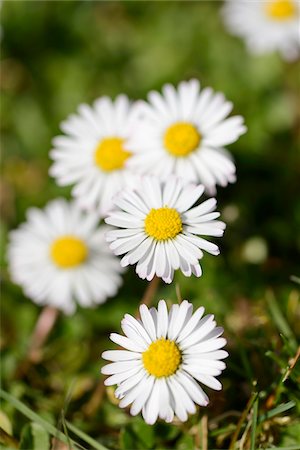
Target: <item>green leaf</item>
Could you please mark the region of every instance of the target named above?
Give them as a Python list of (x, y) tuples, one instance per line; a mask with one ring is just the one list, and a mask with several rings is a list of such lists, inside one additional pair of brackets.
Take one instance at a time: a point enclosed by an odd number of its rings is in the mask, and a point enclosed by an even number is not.
[(33, 423), (27, 424), (23, 427), (21, 434), (20, 450), (25, 450), (29, 449), (34, 450), (48, 450), (50, 442), (48, 432), (39, 424), (35, 422), (31, 422)]
[(45, 449), (45, 450), (49, 448), (49, 435), (47, 431), (40, 425), (37, 423), (33, 422), (31, 425), (32, 434), (34, 443), (34, 445), (33, 449), (36, 450)]

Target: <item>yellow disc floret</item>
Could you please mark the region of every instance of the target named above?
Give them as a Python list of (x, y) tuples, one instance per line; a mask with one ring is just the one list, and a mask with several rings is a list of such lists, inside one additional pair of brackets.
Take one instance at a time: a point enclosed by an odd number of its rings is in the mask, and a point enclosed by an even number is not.
[(177, 236), (183, 229), (180, 215), (176, 209), (165, 206), (161, 208), (155, 209), (151, 209), (145, 219), (145, 232), (150, 236), (158, 240), (166, 240), (171, 239)]
[(54, 263), (60, 268), (66, 269), (75, 267), (81, 264), (87, 259), (88, 255), (88, 249), (86, 245), (83, 240), (74, 236), (70, 235), (65, 235), (55, 240), (52, 244), (50, 248), (50, 255)]
[(124, 140), (120, 138), (116, 137), (108, 137), (101, 140), (96, 148), (94, 155), (94, 159), (95, 163), (98, 167), (104, 171), (108, 172), (116, 170), (123, 168), (126, 160), (131, 156), (130, 152), (124, 149)]
[(169, 127), (166, 131), (164, 137), (164, 145), (167, 151), (174, 156), (178, 157), (182, 157), (186, 156), (198, 148), (201, 140), (201, 135), (197, 129), (193, 124), (185, 122), (177, 122)]
[(274, 0), (276, 1), (267, 2), (265, 6), (266, 8), (267, 14), (272, 18), (276, 20), (286, 20), (291, 18), (295, 16), (296, 14), (296, 6), (294, 1), (288, 0)]
[(178, 347), (175, 342), (167, 339), (162, 338), (150, 344), (149, 349), (142, 353), (142, 358), (144, 366), (148, 373), (158, 378), (162, 377), (166, 377), (170, 376), (176, 372), (182, 360), (181, 353)]

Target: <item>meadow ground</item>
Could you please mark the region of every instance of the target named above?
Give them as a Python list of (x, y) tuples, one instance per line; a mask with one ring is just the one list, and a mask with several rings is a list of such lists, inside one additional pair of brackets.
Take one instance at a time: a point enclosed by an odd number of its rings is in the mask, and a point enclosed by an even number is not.
[[(2, 400), (0, 447), (41, 450), (51, 449), (204, 449), (300, 449), (299, 342), (299, 236), (300, 214), (299, 191), (300, 168), (299, 159), (299, 62), (286, 63), (276, 54), (255, 57), (248, 53), (243, 42), (227, 33), (220, 17), (221, 1), (183, 2), (53, 2), (7, 1), (1, 7), (1, 86), (2, 192), (1, 203), (2, 285), (1, 308), (2, 330), (1, 351)], [(113, 347), (108, 337), (111, 331), (119, 332), (121, 319), (125, 312), (134, 314), (148, 284), (139, 279), (131, 267), (124, 276), (124, 284), (115, 298), (93, 310), (79, 308), (72, 317), (60, 315), (36, 364), (26, 364), (26, 357), (32, 331), (41, 309), (24, 296), (21, 289), (10, 281), (5, 255), (8, 232), (24, 220), (28, 206), (42, 207), (49, 200), (59, 196), (70, 197), (70, 189), (58, 187), (48, 175), (50, 140), (59, 133), (59, 123), (82, 102), (89, 103), (101, 95), (115, 96), (122, 91), (134, 99), (144, 98), (149, 90), (158, 89), (166, 82), (176, 83), (188, 78), (198, 78), (202, 84), (223, 92), (234, 104), (234, 113), (244, 116), (249, 131), (230, 147), (237, 165), (237, 183), (218, 190), (218, 207), (227, 226), (224, 238), (220, 241), (221, 255), (216, 258), (207, 254), (202, 261), (203, 278), (189, 278), (177, 273), (173, 285), (160, 284), (153, 300), (154, 305), (161, 297), (172, 303), (180, 296), (216, 315), (217, 323), (224, 327), (229, 355), (227, 366), (221, 377), (223, 390), (219, 392), (209, 390), (210, 404), (184, 423), (146, 425), (140, 416), (134, 418), (118, 407), (112, 388), (105, 388), (103, 384), (101, 352)]]

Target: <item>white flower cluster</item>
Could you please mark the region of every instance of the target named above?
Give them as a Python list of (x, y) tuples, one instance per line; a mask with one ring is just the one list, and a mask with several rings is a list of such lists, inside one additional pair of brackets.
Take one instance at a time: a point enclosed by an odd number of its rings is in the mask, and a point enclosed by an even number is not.
[[(125, 266), (135, 265), (139, 277), (150, 281), (156, 276), (171, 284), (176, 270), (180, 270), (184, 275), (200, 277), (202, 273), (200, 262), (205, 251), (213, 255), (219, 255), (219, 248), (205, 237), (221, 237), (226, 225), (219, 219), (215, 198), (198, 199), (203, 195), (215, 195), (217, 186), (223, 186), (236, 181), (235, 164), (226, 146), (235, 142), (246, 130), (243, 117), (237, 115), (229, 117), (234, 105), (221, 93), (209, 88), (201, 88), (199, 80), (179, 82), (178, 88), (166, 83), (161, 92), (151, 91), (146, 101), (131, 102), (125, 95), (119, 95), (114, 101), (107, 97), (98, 98), (92, 106), (83, 104), (61, 124), (62, 135), (53, 139), (51, 175), (60, 186), (72, 186), (73, 202), (60, 199), (50, 202), (43, 211), (31, 207), (27, 213), (27, 221), (10, 234), (8, 257), (12, 279), (23, 287), (25, 294), (39, 305), (50, 305), (69, 314), (75, 311), (77, 302), (81, 307), (92, 307), (115, 295), (122, 282), (121, 275)], [(102, 357), (112, 362), (102, 368), (102, 373), (108, 375), (105, 385), (118, 385), (115, 394), (121, 408), (131, 405), (130, 412), (135, 415), (141, 412), (146, 422), (152, 425), (159, 418), (171, 423), (175, 415), (183, 422), (196, 410), (196, 404), (206, 406), (209, 400), (199, 383), (219, 391), (221, 384), (216, 378), (225, 367), (226, 351), (222, 350), (226, 342), (212, 315), (203, 316), (204, 307), (193, 311), (193, 305), (186, 300), (168, 309), (165, 300), (160, 300), (157, 309), (141, 305), (139, 320), (126, 313), (121, 325), (125, 336), (113, 333), (110, 339), (123, 348), (104, 352)], [(227, 0), (223, 9), (224, 20), (231, 33), (244, 37), (250, 50), (258, 54), (278, 49), (284, 58), (291, 60), (299, 56), (299, 3), (292, 0), (246, 1), (241, 0)], [(107, 225), (99, 224), (103, 218)]]
[[(70, 313), (74, 312), (76, 302), (85, 307), (94, 305), (115, 294), (121, 282), (121, 266), (136, 265), (136, 272), (140, 277), (149, 281), (156, 275), (169, 284), (173, 279), (174, 271), (179, 269), (186, 276), (201, 276), (202, 272), (199, 262), (205, 251), (215, 255), (219, 254), (219, 248), (202, 236), (223, 236), (225, 224), (217, 219), (216, 200), (212, 197), (199, 204), (200, 195), (216, 192), (216, 185), (224, 186), (235, 181), (235, 166), (230, 155), (224, 146), (235, 141), (246, 129), (241, 116), (227, 117), (234, 106), (220, 93), (214, 93), (211, 88), (201, 89), (197, 79), (180, 83), (177, 89), (170, 85), (164, 85), (162, 94), (149, 92), (149, 103), (142, 101), (131, 103), (125, 95), (118, 96), (115, 101), (105, 97), (95, 100), (93, 107), (83, 104), (79, 106), (78, 111), (61, 124), (64, 135), (54, 138), (50, 155), (54, 161), (49, 172), (61, 186), (74, 185), (72, 193), (75, 198), (70, 204), (63, 200), (52, 201), (44, 211), (28, 210), (28, 221), (10, 235), (9, 261), (12, 278), (23, 287), (26, 294), (39, 304), (49, 304)], [(98, 224), (101, 218), (114, 227), (105, 234), (111, 253), (104, 242), (105, 227)], [(111, 252), (123, 257), (120, 264)]]
[[(50, 156), (54, 160), (49, 172), (61, 186), (73, 185), (73, 202), (60, 199), (50, 202), (43, 211), (31, 207), (27, 213), (27, 222), (11, 233), (8, 255), (12, 279), (23, 287), (25, 294), (39, 305), (50, 305), (72, 315), (77, 303), (82, 307), (92, 307), (115, 295), (122, 281), (121, 274), (126, 266), (135, 264), (138, 277), (150, 281), (156, 276), (171, 284), (176, 270), (180, 270), (185, 276), (202, 276), (200, 262), (204, 251), (214, 255), (219, 255), (219, 247), (205, 238), (222, 236), (226, 227), (216, 211), (216, 199), (207, 197), (201, 202), (201, 196), (215, 194), (217, 185), (224, 186), (235, 181), (235, 166), (232, 158), (224, 146), (235, 142), (246, 130), (242, 116), (227, 117), (234, 106), (220, 93), (216, 93), (210, 88), (201, 89), (197, 79), (182, 83), (176, 88), (168, 84), (163, 86), (162, 93), (150, 92), (146, 101), (131, 103), (125, 95), (118, 96), (115, 101), (105, 97), (96, 100), (93, 106), (80, 105), (78, 111), (60, 125), (64, 135), (54, 138)], [(157, 308), (140, 307), (141, 320), (125, 315), (122, 325), (125, 336), (112, 334), (111, 339), (126, 349), (104, 352), (103, 357), (113, 362), (102, 369), (103, 373), (111, 375), (105, 384), (117, 384), (116, 396), (120, 399), (120, 407), (131, 405), (131, 414), (142, 413), (147, 423), (153, 424), (158, 417), (169, 422), (176, 416), (179, 420), (186, 421), (189, 413), (195, 413), (195, 403), (204, 406), (210, 401), (198, 383), (220, 390), (222, 384), (215, 378), (226, 366), (221, 360), (228, 355), (222, 348), (226, 342), (212, 315), (202, 317), (205, 309), (200, 308), (193, 313), (193, 305), (186, 301), (172, 307), (168, 313), (165, 301), (160, 301)], [(102, 218), (108, 224), (98, 224)]]

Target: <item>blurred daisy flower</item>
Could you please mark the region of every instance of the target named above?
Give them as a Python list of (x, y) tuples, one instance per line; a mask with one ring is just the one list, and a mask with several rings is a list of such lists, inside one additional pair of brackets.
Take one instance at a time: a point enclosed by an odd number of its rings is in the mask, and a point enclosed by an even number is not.
[(217, 327), (213, 315), (207, 315), (203, 317), (204, 311), (203, 307), (198, 308), (193, 314), (193, 305), (185, 300), (179, 305), (173, 305), (168, 313), (167, 307), (164, 300), (160, 300), (157, 308), (148, 309), (145, 304), (140, 306), (140, 320), (126, 314), (121, 324), (125, 336), (114, 333), (110, 334), (110, 339), (126, 350), (118, 350), (106, 351), (102, 354), (103, 358), (113, 362), (101, 368), (102, 373), (111, 376), (104, 381), (107, 386), (118, 384), (115, 393), (116, 397), (121, 399), (119, 406), (123, 408), (131, 404), (130, 414), (137, 415), (141, 410), (145, 421), (149, 424), (154, 424), (158, 417), (168, 422), (172, 421), (175, 414), (180, 421), (186, 421), (189, 415), (196, 412), (196, 404), (203, 406), (208, 406), (209, 399), (198, 382), (218, 391), (223, 387), (215, 377), (220, 375), (226, 364), (220, 361), (228, 356), (227, 352), (221, 349), (226, 344), (226, 340), (220, 337), (223, 332), (223, 328)]
[(181, 82), (177, 89), (169, 84), (162, 87), (163, 95), (153, 91), (148, 94), (149, 103), (141, 102), (141, 111), (143, 119), (139, 127), (129, 141), (130, 148), (134, 155), (128, 163), (129, 167), (142, 173), (153, 174), (165, 180), (172, 174), (182, 178), (186, 183), (191, 182), (202, 183), (210, 194), (214, 194), (216, 190), (216, 184), (224, 186), (235, 181), (235, 166), (230, 155), (223, 147), (236, 141), (241, 134), (245, 133), (246, 129), (242, 116), (235, 116), (227, 118), (233, 107), (232, 103), (226, 100), (222, 93), (216, 93), (210, 88), (206, 88), (200, 91), (200, 84), (196, 79), (186, 82)]
[(53, 138), (54, 149), (51, 150), (50, 155), (54, 162), (49, 172), (56, 180), (59, 185), (63, 186), (74, 184), (72, 195), (77, 198), (80, 206), (86, 209), (97, 208), (103, 217), (112, 205), (111, 200), (112, 196), (126, 185), (132, 185), (135, 181), (135, 177), (125, 167), (125, 163), (131, 156), (131, 151), (125, 148), (125, 144), (138, 124), (139, 110), (137, 103), (131, 104), (126, 95), (119, 95), (114, 102), (109, 97), (101, 97), (94, 102), (93, 107), (83, 104), (78, 107), (78, 114), (69, 116), (67, 120), (61, 123), (61, 129), (66, 135)]
[(173, 176), (165, 183), (161, 183), (156, 177), (143, 177), (138, 190), (125, 190), (115, 198), (114, 202), (118, 209), (111, 212), (105, 222), (118, 228), (107, 233), (107, 241), (111, 243), (110, 247), (116, 255), (125, 254), (120, 262), (122, 266), (137, 264), (136, 271), (140, 278), (150, 280), (156, 275), (169, 284), (173, 280), (174, 270), (180, 269), (185, 276), (195, 275), (200, 278), (202, 272), (199, 261), (203, 256), (203, 250), (215, 255), (219, 255), (219, 249), (216, 245), (197, 235), (216, 236), (222, 236), (226, 225), (222, 221), (214, 220), (221, 214), (214, 212), (216, 205), (216, 200), (212, 197), (195, 207), (191, 208), (201, 196), (205, 187), (201, 185), (189, 185), (185, 186)]
[(278, 50), (283, 58), (287, 60), (294, 60), (298, 58), (300, 53), (300, 1), (292, 0), (245, 1), (239, 0), (227, 0), (222, 12), (225, 23), (231, 33), (245, 38), (248, 47), (250, 52), (259, 54), (266, 53)]
[(50, 305), (69, 314), (74, 313), (76, 301), (83, 307), (90, 307), (104, 302), (107, 298), (115, 295), (122, 281), (120, 274), (122, 270), (118, 260), (111, 252), (106, 244), (104, 236), (107, 230), (106, 226), (98, 227), (98, 215), (94, 213), (84, 214), (75, 203), (69, 203), (62, 199), (58, 199), (49, 203), (44, 210), (30, 208), (27, 213), (27, 222), (22, 224), (18, 229), (11, 232), (8, 250), (9, 267), (13, 281), (22, 286), (26, 295), (39, 305)]

